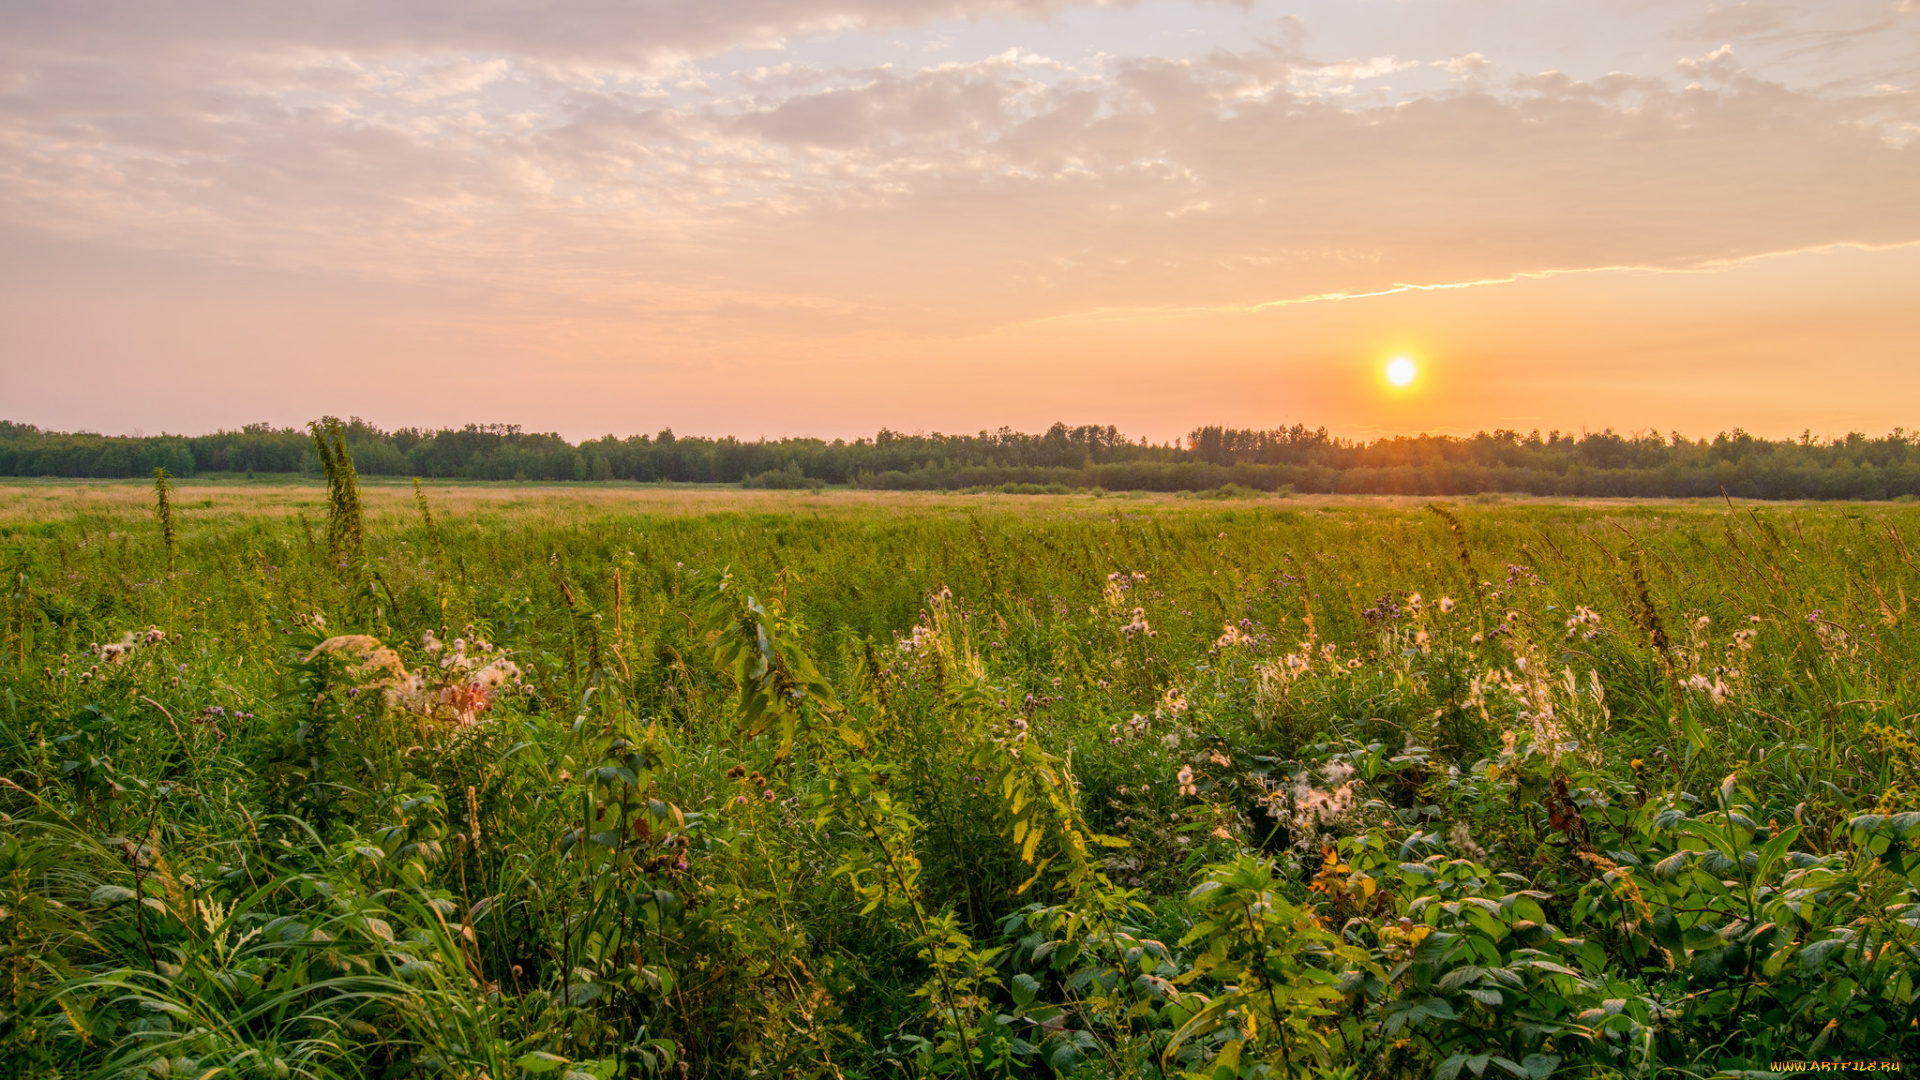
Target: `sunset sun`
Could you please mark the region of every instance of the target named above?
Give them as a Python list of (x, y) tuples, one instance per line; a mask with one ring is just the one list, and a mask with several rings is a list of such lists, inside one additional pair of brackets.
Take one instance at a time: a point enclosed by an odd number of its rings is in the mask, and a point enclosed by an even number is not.
[(1409, 385), (1416, 377), (1416, 366), (1410, 358), (1403, 356), (1392, 359), (1386, 366), (1386, 376), (1389, 382), (1395, 386), (1402, 387)]

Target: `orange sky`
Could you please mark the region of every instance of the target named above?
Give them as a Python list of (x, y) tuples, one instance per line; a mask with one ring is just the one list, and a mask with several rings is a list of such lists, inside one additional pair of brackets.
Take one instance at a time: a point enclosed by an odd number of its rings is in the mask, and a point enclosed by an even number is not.
[[(1920, 311), (1920, 1), (1800, 6), (1450, 0), (1309, 4), (664, 0), (611, 22), (600, 5), (414, 2), (315, 9), (211, 0), (30, 2), (0, 13), (0, 418), (103, 431), (199, 430), (338, 412), (390, 425), (504, 421), (581, 436), (642, 431), (820, 436), (1097, 422), (1163, 440), (1201, 423), (1322, 425), (1351, 436), (1503, 427), (1837, 434), (1919, 426)], [(1383, 363), (1402, 352), (1421, 364), (1413, 387), (1389, 389)]]

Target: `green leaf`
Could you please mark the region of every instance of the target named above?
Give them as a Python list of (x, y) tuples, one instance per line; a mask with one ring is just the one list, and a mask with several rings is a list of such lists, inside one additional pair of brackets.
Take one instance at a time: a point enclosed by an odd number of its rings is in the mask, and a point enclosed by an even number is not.
[(1799, 961), (1802, 971), (1810, 974), (1827, 962), (1828, 958), (1846, 946), (1848, 942), (1841, 938), (1829, 938), (1806, 945), (1799, 951)]
[(1486, 968), (1474, 965), (1468, 965), (1451, 971), (1441, 978), (1436, 987), (1442, 992), (1452, 992), (1467, 984), (1480, 980), (1486, 973)]
[(1523, 1058), (1521, 1063), (1530, 1080), (1547, 1080), (1557, 1068), (1562, 1059), (1557, 1055), (1530, 1054)]
[(1544, 912), (1537, 901), (1522, 894), (1514, 894), (1512, 900), (1512, 909), (1516, 917), (1538, 923), (1545, 923), (1547, 920)]
[(515, 1066), (530, 1073), (537, 1075), (555, 1071), (570, 1063), (568, 1059), (542, 1051), (532, 1051), (522, 1056), (514, 1061)]
[(90, 895), (90, 900), (95, 903), (106, 904), (115, 904), (125, 902), (133, 899), (135, 895), (133, 891), (120, 886), (112, 885), (102, 885), (95, 888)]
[(1011, 982), (1010, 990), (1016, 1003), (1023, 1008), (1032, 1003), (1041, 987), (1039, 981), (1026, 973), (1015, 974)]

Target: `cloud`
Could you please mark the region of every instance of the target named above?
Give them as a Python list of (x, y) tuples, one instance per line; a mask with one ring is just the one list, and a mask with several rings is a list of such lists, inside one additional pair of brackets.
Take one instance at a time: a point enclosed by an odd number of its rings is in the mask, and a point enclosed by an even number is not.
[(1465, 76), (1484, 72), (1490, 65), (1482, 53), (1475, 52), (1453, 57), (1446, 61), (1436, 61), (1435, 65), (1443, 68), (1452, 74)]
[(616, 306), (678, 333), (971, 333), (1013, 322), (1117, 307), (1227, 306), (1599, 266), (1683, 267), (1835, 243), (1886, 244), (1920, 239), (1919, 94), (1827, 94), (1758, 78), (1726, 46), (1679, 62), (1683, 86), (1660, 74), (1473, 79), (1427, 93), (1380, 90), (1396, 72), (1486, 73), (1481, 53), (1424, 61), (1385, 55), (1321, 61), (1298, 54), (1299, 38), (1185, 58), (1109, 57), (1073, 64), (1019, 50), (913, 68), (784, 63), (732, 72), (669, 56), (641, 70), (621, 59), (669, 43), (685, 52), (808, 28), (995, 11), (1046, 14), (1052, 3), (649, 4), (592, 40), (585, 7), (557, 6), (550, 25), (523, 26), (517, 5), (482, 6), (468, 19), (431, 4), (328, 10), (171, 3), (178, 50), (55, 49), (57, 14), (29, 3), (6, 19), (37, 30), (0, 48), (0, 224), (96, 242), (193, 253), (234, 263), (471, 286), (552, 305)]
[(1749, 39), (1774, 32), (1787, 26), (1791, 18), (1791, 10), (1778, 5), (1759, 3), (1745, 0), (1739, 3), (1711, 8), (1699, 17), (1686, 32), (1689, 37), (1701, 40)]
[(290, 0), (12, 0), (0, 22), (9, 38), (55, 49), (89, 51), (128, 45), (165, 52), (184, 46), (254, 49), (288, 46), (383, 53), (422, 51), (486, 51), (554, 59), (651, 60), (664, 56), (707, 53), (741, 45), (772, 45), (793, 36), (906, 26), (935, 20), (1003, 15), (1040, 19), (1077, 6), (1101, 6), (1114, 0), (644, 0), (618, 5), (579, 0), (527, 3), (516, 0), (339, 0), (325, 4)]

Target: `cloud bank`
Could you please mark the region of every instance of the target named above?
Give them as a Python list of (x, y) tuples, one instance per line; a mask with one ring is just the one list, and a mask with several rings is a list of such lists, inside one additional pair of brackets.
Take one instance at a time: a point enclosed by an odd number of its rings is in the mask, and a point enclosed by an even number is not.
[[(1343, 55), (1335, 15), (1285, 16), (1259, 5), (1075, 4), (1062, 0), (664, 0), (644, 3), (282, 3), (33, 1), (0, 13), (0, 228), (61, 241), (245, 267), (462, 290), (556, 320), (614, 314), (694, 353), (749, 339), (983, 334), (1012, 324), (1105, 311), (1241, 309), (1314, 298), (1606, 267), (1688, 269), (1831, 245), (1886, 246), (1920, 242), (1920, 102), (1906, 44), (1920, 45), (1920, 17), (1888, 3), (1813, 9), (1751, 3), (1681, 9), (1619, 54), (1662, 57), (1637, 69), (1561, 73), (1491, 30), (1416, 53), (1403, 37)], [(1052, 27), (1113, 26), (1098, 48), (963, 50), (968, 32), (1041, 42)], [(1199, 17), (1245, 19), (1235, 40), (1180, 48), (1167, 28)], [(1601, 22), (1645, 17), (1570, 0), (1555, 7)], [(1814, 55), (1873, 79), (1809, 77)], [(1459, 5), (1401, 5), (1436, 20)]]

